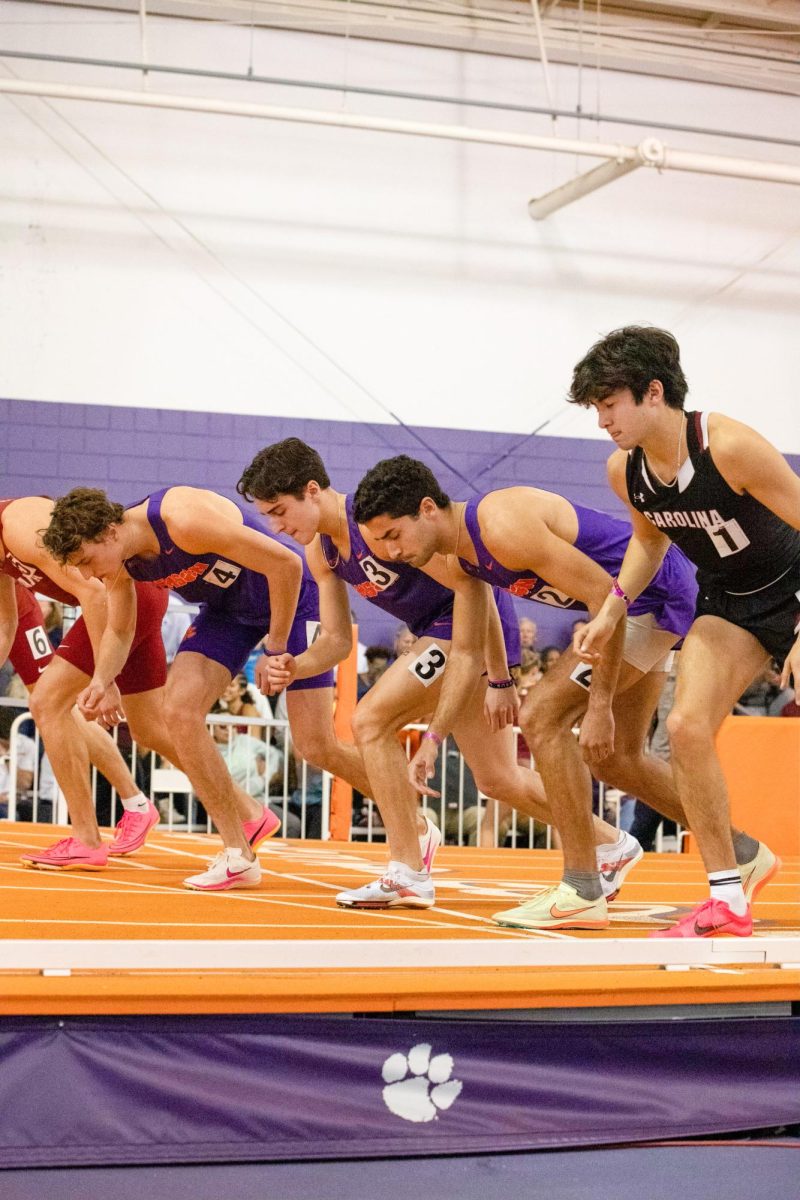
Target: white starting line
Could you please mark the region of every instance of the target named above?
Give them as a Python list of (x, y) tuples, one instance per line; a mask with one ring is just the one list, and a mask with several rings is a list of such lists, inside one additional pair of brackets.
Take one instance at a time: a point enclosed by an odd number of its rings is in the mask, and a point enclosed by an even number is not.
[(4, 972), (36, 971), (56, 974), (88, 970), (102, 973), (132, 971), (253, 971), (414, 969), (418, 971), (451, 968), (538, 968), (647, 966), (673, 968), (703, 966), (770, 964), (800, 970), (800, 936), (666, 940), (645, 938), (544, 940), (533, 936), (529, 939), (393, 940), (252, 940), (9, 940), (0, 942), (0, 976)]

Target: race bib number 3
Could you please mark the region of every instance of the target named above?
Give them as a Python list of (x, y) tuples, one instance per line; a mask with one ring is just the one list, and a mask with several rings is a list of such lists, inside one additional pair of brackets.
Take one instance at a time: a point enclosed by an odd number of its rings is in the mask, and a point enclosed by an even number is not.
[(212, 584), (221, 588), (228, 588), (233, 584), (240, 574), (242, 569), (239, 565), (230, 563), (223, 560), (217, 560), (207, 573), (203, 577), (203, 581)]
[(409, 665), (408, 670), (426, 687), (430, 686), (444, 671), (447, 659), (447, 655), (436, 643), (432, 643), (418, 656)]
[(399, 578), (398, 574), (394, 572), (384, 563), (380, 562), (371, 556), (367, 556), (359, 561), (359, 565), (370, 583), (379, 591), (383, 591)]

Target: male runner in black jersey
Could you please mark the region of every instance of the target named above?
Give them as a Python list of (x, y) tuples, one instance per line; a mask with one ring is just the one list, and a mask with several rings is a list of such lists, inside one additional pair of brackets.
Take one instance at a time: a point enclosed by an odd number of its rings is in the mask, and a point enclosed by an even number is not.
[[(590, 658), (602, 648), (629, 604), (652, 578), (672, 540), (698, 567), (699, 592), (696, 617), (682, 650), (674, 706), (668, 722), (678, 792), (708, 872), (711, 896), (669, 930), (652, 936), (691, 937), (751, 934), (753, 924), (730, 839), (727, 792), (715, 746), (717, 730), (740, 694), (773, 655), (783, 664), (781, 686), (794, 677), (795, 696), (800, 696), (800, 481), (778, 450), (752, 429), (719, 413), (684, 412), (687, 386), (675, 337), (661, 329), (632, 326), (615, 331), (596, 344), (574, 370), (571, 401), (596, 408), (601, 428), (607, 430), (619, 449), (607, 463), (610, 485), (629, 507), (634, 532), (618, 576), (620, 594), (610, 594), (597, 617), (575, 637), (575, 650)], [(778, 860), (760, 881), (760, 888), (778, 871)]]

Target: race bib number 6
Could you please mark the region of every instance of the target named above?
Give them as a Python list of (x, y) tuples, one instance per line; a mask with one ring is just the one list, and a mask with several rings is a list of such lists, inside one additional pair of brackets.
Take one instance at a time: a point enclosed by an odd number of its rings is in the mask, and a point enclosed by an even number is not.
[(444, 671), (447, 659), (447, 655), (436, 643), (432, 643), (418, 656), (409, 665), (408, 670), (426, 687), (430, 686)]
[(52, 648), (43, 625), (40, 625), (26, 631), (26, 636), (33, 660), (38, 660), (52, 654)]

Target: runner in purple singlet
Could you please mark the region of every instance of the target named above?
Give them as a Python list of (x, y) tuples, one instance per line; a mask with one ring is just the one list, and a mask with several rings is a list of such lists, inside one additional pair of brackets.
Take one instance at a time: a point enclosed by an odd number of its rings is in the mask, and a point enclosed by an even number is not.
[[(254, 500), (274, 529), (285, 532), (307, 547), (307, 560), (320, 588), (321, 634), (312, 647), (298, 658), (273, 659), (269, 668), (277, 685), (331, 665), (349, 653), (351, 638), (347, 582), (374, 604), (407, 623), (418, 639), (410, 653), (395, 661), (358, 705), (353, 723), (354, 734), (387, 831), (392, 862), (381, 880), (340, 894), (336, 899), (344, 907), (427, 907), (435, 901), (429, 870), (440, 833), (419, 811), (417, 795), (407, 780), (405, 755), (396, 734), (407, 723), (430, 716), (439, 701), (441, 738), (452, 731), (481, 791), (546, 821), (550, 816), (538, 776), (517, 764), (512, 727), (518, 705), (514, 687), (489, 689), (481, 675), (488, 665), (491, 678), (511, 680), (508, 667), (517, 665), (519, 654), (518, 626), (510, 599), (440, 562), (427, 573), (378, 557), (353, 518), (353, 498), (334, 491), (319, 454), (294, 437), (261, 451), (239, 481), (239, 491)], [(447, 713), (442, 712), (438, 694), (446, 664), (454, 701)], [(599, 822), (599, 842), (609, 837), (609, 827)]]
[[(191, 889), (209, 891), (258, 886), (262, 873), (252, 850), (280, 827), (278, 819), (234, 783), (204, 723), (209, 709), (242, 667), (253, 648), (261, 644), (265, 651), (256, 668), (258, 686), (267, 687), (266, 656), (289, 650), (298, 654), (307, 647), (319, 620), (317, 589), (299, 553), (272, 535), (252, 512), (208, 490), (177, 486), (163, 489), (125, 510), (97, 489), (77, 488), (57, 502), (44, 541), (55, 557), (107, 583), (108, 620), (91, 682), (79, 702), (87, 717), (102, 713), (109, 686), (127, 649), (136, 609), (135, 580), (146, 580), (200, 605), (200, 613), (186, 633), (168, 675), (164, 705), (165, 721), (179, 749), (180, 763), (219, 830), (225, 848), (207, 871), (184, 882)], [(332, 719), (332, 672), (320, 672), (292, 686), (287, 697), (287, 713), (297, 751), (314, 764), (342, 775), (357, 786), (365, 778), (357, 750), (336, 740)]]
[[(691, 622), (696, 592), (692, 564), (674, 548), (616, 636), (616, 647), (591, 667), (568, 649), (528, 695), (519, 722), (539, 768), (564, 851), (564, 875), (560, 884), (515, 909), (495, 915), (499, 924), (523, 928), (604, 928), (609, 922), (606, 893), (609, 875), (617, 886), (642, 854), (640, 846), (628, 834), (620, 837), (598, 868), (591, 818), (591, 776), (580, 749), (599, 779), (639, 797), (663, 814), (685, 822), (669, 766), (645, 754), (645, 742), (663, 684), (672, 648), (685, 635)], [(523, 487), (499, 490), (463, 503), (451, 503), (426, 465), (403, 455), (377, 464), (364, 478), (357, 489), (354, 514), (393, 564), (403, 561), (422, 568), (444, 554), (465, 574), (494, 583), (520, 597), (566, 609), (585, 608), (596, 614), (605, 600), (624, 555), (631, 529), (618, 519), (573, 504), (554, 493)], [(424, 740), (409, 769), (412, 782), (425, 795), (436, 757), (439, 711), (430, 724), (435, 737)], [(580, 721), (580, 747), (571, 730)], [(449, 688), (445, 675), (442, 704)]]

